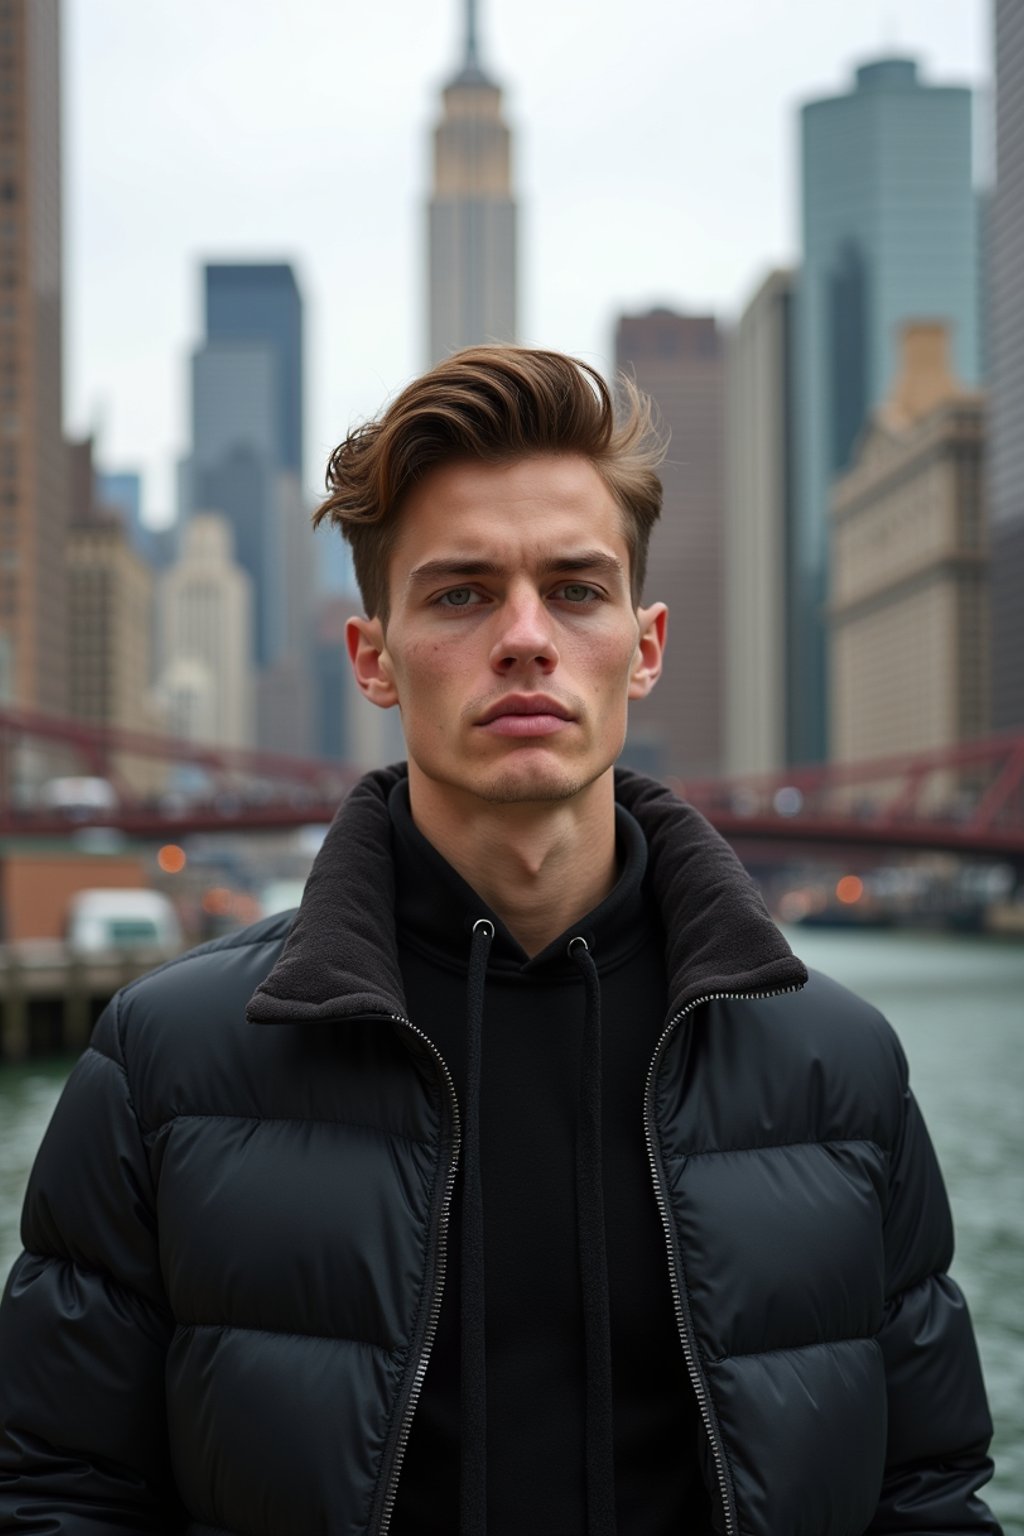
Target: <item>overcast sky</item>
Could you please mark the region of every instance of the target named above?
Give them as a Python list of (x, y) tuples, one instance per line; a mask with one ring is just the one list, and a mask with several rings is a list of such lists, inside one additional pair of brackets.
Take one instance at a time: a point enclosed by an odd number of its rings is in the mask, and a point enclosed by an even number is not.
[[(65, 409), (72, 432), (96, 431), (103, 466), (143, 470), (150, 520), (164, 522), (173, 508), (173, 463), (187, 445), (187, 362), (201, 332), (199, 265), (206, 259), (291, 260), (305, 300), (307, 357), (306, 481), (315, 495), (327, 454), (355, 419), (370, 414), (424, 364), (424, 205), (429, 183), (429, 131), (438, 112), (438, 91), (462, 52), (461, 0), (64, 0)], [(502, 85), (515, 140), (515, 183), (520, 206), (521, 340), (575, 351), (608, 370), (615, 315), (658, 302), (733, 318), (765, 270), (797, 256), (798, 103), (847, 88), (854, 65), (887, 52), (914, 53), (930, 81), (987, 86), (990, 70), (990, 0), (589, 0), (480, 0), (482, 59)]]

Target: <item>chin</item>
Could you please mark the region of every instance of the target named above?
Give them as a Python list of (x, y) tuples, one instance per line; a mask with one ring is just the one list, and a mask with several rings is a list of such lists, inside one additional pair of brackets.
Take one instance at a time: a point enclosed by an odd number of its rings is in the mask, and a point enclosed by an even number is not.
[(571, 799), (586, 786), (581, 782), (563, 778), (559, 781), (549, 779), (531, 784), (519, 776), (509, 774), (486, 786), (480, 793), (480, 798), (494, 804), (535, 803), (551, 803)]
[(589, 771), (583, 765), (571, 765), (555, 762), (526, 762), (524, 753), (523, 760), (503, 762), (472, 786), (475, 793), (482, 799), (492, 803), (550, 803), (572, 799), (606, 771), (605, 765)]

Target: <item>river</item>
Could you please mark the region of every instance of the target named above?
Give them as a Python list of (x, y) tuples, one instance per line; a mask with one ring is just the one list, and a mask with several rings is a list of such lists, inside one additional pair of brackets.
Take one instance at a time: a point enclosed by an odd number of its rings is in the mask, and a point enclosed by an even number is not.
[[(997, 1473), (986, 1494), (1009, 1536), (1024, 1536), (1024, 1108), (1024, 946), (979, 938), (801, 930), (789, 936), (806, 962), (826, 971), (883, 1009), (898, 1030), (910, 1060), (912, 1081), (943, 1165), (957, 1229), (957, 1252), (953, 1272), (966, 1294), (973, 1313), (995, 1422)], [(17, 1252), (17, 1215), (28, 1169), (70, 1063), (55, 1061), (0, 1069), (0, 1276), (4, 1276)]]

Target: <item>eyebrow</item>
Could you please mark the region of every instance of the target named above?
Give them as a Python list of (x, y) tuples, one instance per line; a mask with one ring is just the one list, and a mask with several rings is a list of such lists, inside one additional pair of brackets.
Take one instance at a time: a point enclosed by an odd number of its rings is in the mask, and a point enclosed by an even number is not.
[[(508, 574), (507, 568), (491, 560), (471, 558), (451, 557), (427, 561), (410, 571), (407, 584), (411, 589), (438, 580), (484, 577), (500, 578)], [(576, 553), (556, 556), (540, 562), (540, 575), (565, 574), (588, 572), (624, 578), (625, 572), (621, 561), (603, 550), (584, 550)]]

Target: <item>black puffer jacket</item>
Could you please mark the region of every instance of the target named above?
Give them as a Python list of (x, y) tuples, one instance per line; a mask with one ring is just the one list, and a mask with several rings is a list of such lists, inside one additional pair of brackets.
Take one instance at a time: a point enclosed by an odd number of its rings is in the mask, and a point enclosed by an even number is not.
[[(386, 798), (399, 769), (366, 778), (342, 808), (318, 859), (293, 929), (279, 917), (192, 953), (125, 989), (107, 1011), (67, 1086), (32, 1173), (23, 1227), (26, 1251), (11, 1275), (0, 1314), (0, 1530), (97, 1536), (111, 1531), (356, 1536), (386, 1531), (408, 1425), (425, 1369), (444, 1271), (445, 1226), (458, 1148), (458, 1114), (434, 1049), (405, 1018), (395, 944)], [(667, 933), (671, 1010), (644, 1095), (654, 1189), (662, 1212), (680, 1337), (707, 1431), (706, 1472), (722, 1529), (734, 1536), (853, 1536), (862, 1532), (996, 1532), (974, 1492), (987, 1476), (990, 1427), (968, 1315), (950, 1279), (951, 1227), (941, 1179), (892, 1032), (873, 1010), (795, 961), (730, 852), (698, 816), (655, 783), (620, 773), (619, 796), (645, 830)]]

